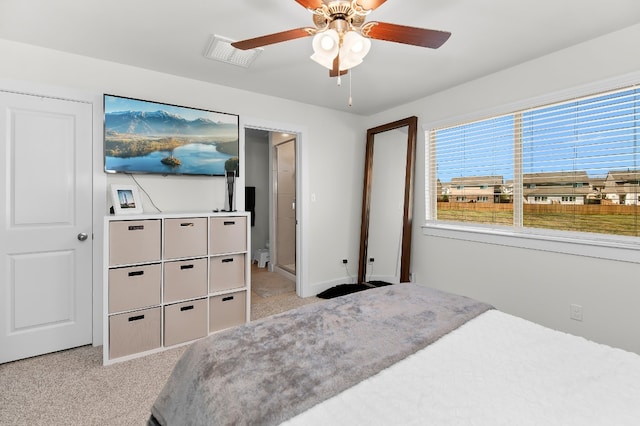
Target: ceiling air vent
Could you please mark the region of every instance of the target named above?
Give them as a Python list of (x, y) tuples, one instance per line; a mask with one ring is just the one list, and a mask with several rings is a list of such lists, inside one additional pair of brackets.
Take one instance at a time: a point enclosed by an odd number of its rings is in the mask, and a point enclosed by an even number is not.
[(217, 35), (212, 35), (203, 55), (207, 58), (243, 67), (248, 68), (263, 50), (263, 49), (242, 50), (234, 48), (231, 44), (234, 40)]

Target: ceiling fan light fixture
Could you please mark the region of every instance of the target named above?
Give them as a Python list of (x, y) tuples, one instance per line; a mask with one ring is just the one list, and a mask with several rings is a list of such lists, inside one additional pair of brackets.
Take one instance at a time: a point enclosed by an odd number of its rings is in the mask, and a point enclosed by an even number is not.
[(363, 62), (363, 58), (368, 54), (371, 46), (370, 40), (355, 31), (347, 31), (342, 37), (342, 43), (341, 43), (339, 34), (334, 28), (315, 34), (312, 43), (314, 53), (311, 57), (311, 59), (328, 69), (333, 69), (333, 64), (335, 57), (339, 54), (339, 66), (340, 70), (347, 70), (356, 66)]
[(339, 47), (339, 36), (336, 30), (330, 29), (316, 34), (313, 39), (312, 45), (314, 53), (311, 57), (312, 60), (329, 69), (333, 69), (333, 61), (338, 53)]
[(350, 69), (362, 63), (364, 58), (368, 53), (372, 44), (369, 39), (364, 37), (355, 31), (348, 31), (343, 38), (343, 44), (340, 50), (340, 69)]
[(319, 37), (320, 43), (320, 49), (323, 51), (328, 52), (334, 50), (334, 45), (335, 47), (336, 43), (332, 37), (326, 34), (322, 34), (320, 38)]
[(246, 50), (314, 35), (312, 44), (314, 52), (310, 58), (329, 70), (329, 77), (339, 77), (361, 63), (371, 48), (371, 39), (393, 42), (435, 49), (439, 48), (452, 34), (448, 32), (408, 26), (376, 21), (365, 23), (366, 16), (388, 0), (295, 0), (313, 14), (314, 27), (303, 27), (257, 37), (233, 43), (233, 47)]

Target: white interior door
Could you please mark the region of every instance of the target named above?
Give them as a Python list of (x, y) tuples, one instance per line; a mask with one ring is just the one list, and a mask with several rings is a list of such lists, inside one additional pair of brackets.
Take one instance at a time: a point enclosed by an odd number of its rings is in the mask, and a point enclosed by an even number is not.
[(0, 204), (0, 363), (92, 343), (92, 104), (0, 91)]

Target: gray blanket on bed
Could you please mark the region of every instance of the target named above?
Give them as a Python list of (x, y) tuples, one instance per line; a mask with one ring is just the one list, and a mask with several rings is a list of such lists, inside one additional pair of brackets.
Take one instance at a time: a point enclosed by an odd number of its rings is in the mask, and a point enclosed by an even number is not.
[(162, 425), (274, 425), (288, 419), (337, 394), (423, 348), (491, 307), (471, 299), (412, 284), (401, 284), (373, 289), (309, 305), (213, 335), (192, 344), (183, 355), (151, 409), (152, 416)]

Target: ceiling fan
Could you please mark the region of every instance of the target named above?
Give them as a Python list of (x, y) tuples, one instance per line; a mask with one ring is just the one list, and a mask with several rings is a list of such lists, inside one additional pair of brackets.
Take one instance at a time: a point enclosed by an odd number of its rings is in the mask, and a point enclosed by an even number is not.
[(304, 37), (314, 36), (313, 45), (314, 53), (310, 58), (328, 68), (331, 77), (344, 75), (351, 68), (361, 63), (370, 48), (370, 38), (436, 49), (440, 47), (452, 34), (448, 32), (373, 21), (365, 23), (366, 15), (383, 4), (387, 0), (294, 0), (313, 13), (313, 20), (315, 27), (303, 27), (231, 43), (233, 47), (243, 50), (247, 50)]

